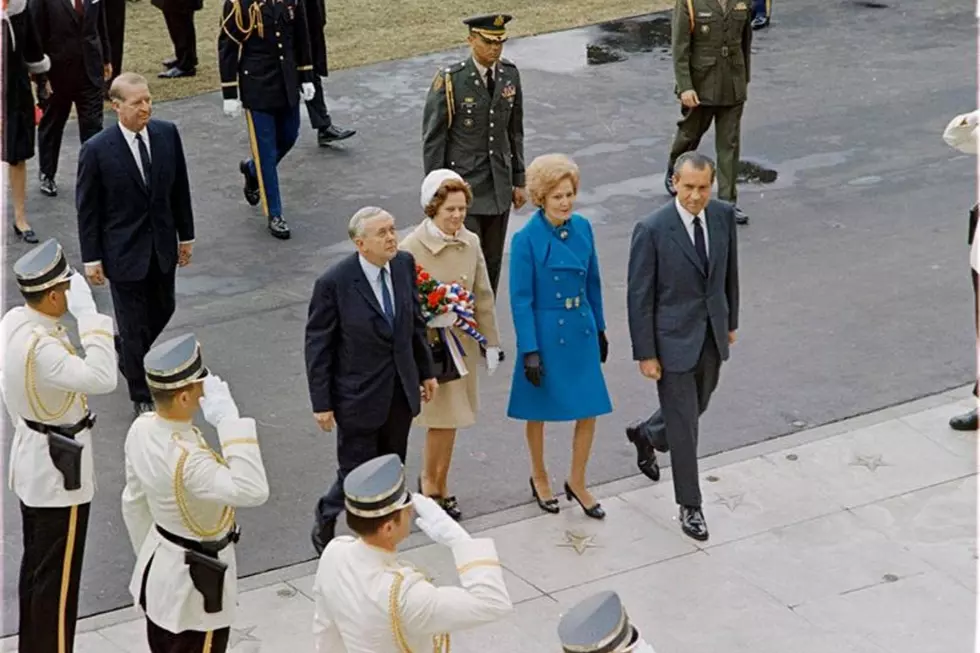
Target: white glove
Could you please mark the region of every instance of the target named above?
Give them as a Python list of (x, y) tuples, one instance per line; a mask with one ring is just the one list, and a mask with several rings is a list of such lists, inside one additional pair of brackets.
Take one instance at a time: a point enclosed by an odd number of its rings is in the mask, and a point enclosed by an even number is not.
[(301, 83), (301, 98), (305, 101), (310, 101), (314, 98), (315, 94), (315, 89), (313, 83), (307, 82)]
[(239, 116), (241, 112), (241, 102), (236, 99), (227, 99), (223, 101), (223, 111), (225, 115), (231, 118)]
[(230, 418), (236, 419), (240, 417), (238, 408), (230, 392), (228, 384), (215, 375), (208, 375), (203, 382), (204, 395), (199, 401), (206, 421), (216, 427), (224, 420)]
[(450, 547), (460, 542), (471, 540), (470, 535), (439, 506), (434, 500), (419, 493), (412, 493), (412, 500), (417, 516), (415, 523), (427, 536), (435, 542)]
[(980, 111), (975, 111), (966, 115), (965, 119), (965, 123), (969, 126), (976, 127), (980, 118)]
[(69, 311), (76, 319), (86, 315), (92, 315), (97, 314), (97, 309), (93, 297), (91, 289), (83, 276), (76, 272), (72, 276), (70, 280), (70, 285), (67, 295), (67, 307)]
[(458, 318), (454, 312), (451, 311), (446, 313), (441, 314), (430, 319), (427, 324), (427, 328), (445, 328), (452, 327)]
[(493, 375), (499, 365), (501, 350), (499, 347), (488, 347), (486, 350), (486, 360), (488, 372), (489, 375)]

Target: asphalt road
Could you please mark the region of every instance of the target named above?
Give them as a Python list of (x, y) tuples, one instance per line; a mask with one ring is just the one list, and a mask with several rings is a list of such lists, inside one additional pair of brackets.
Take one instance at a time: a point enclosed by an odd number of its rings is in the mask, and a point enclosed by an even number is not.
[[(740, 338), (702, 429), (702, 455), (874, 410), (969, 382), (972, 375), (972, 322), (966, 239), (966, 208), (973, 202), (975, 160), (946, 148), (940, 133), (951, 116), (976, 107), (973, 9), (952, 1), (777, 3), (773, 26), (755, 38), (752, 85), (743, 123), (743, 156), (779, 174), (773, 184), (743, 184), (740, 202), (753, 221), (739, 232), (743, 298)], [(257, 417), (273, 495), (264, 507), (241, 511), (240, 572), (250, 574), (313, 558), (308, 536), (314, 502), (335, 474), (333, 439), (314, 428), (305, 383), (302, 340), (309, 291), (318, 272), (347, 253), (346, 220), (361, 205), (378, 204), (392, 210), (403, 228), (419, 221), (420, 121), (425, 92), (437, 67), (463, 56), (453, 52), (339, 72), (329, 78), (330, 105), (336, 121), (360, 130), (344, 148), (318, 149), (306, 123), (298, 146), (279, 168), (293, 239), (284, 243), (271, 239), (258, 212), (244, 204), (236, 161), (247, 153), (243, 121), (225, 119), (217, 93), (155, 106), (155, 116), (179, 123), (189, 158), (198, 228), (194, 264), (178, 275), (179, 308), (168, 334), (193, 330), (202, 341), (208, 365), (229, 381), (244, 414)], [(600, 247), (611, 355), (605, 369), (617, 411), (600, 421), (589, 478), (597, 483), (635, 474), (633, 453), (622, 427), (655, 408), (655, 386), (641, 379), (631, 361), (625, 317), (625, 259), (633, 221), (665, 202), (661, 175), (678, 111), (665, 41), (665, 16), (512, 41), (506, 51), (523, 72), (528, 159), (551, 150), (571, 153), (583, 170), (580, 212), (593, 220)], [(123, 606), (134, 558), (120, 516), (124, 436), (130, 422), (130, 406), (122, 382), (114, 395), (91, 399), (99, 418), (96, 455), (99, 485), (90, 524), (81, 598), (83, 616)], [(481, 424), (461, 434), (454, 463), (455, 491), (467, 516), (486, 513), (529, 501), (522, 425), (505, 418), (509, 368), (484, 383)], [(41, 198), (32, 177), (29, 206), (32, 223), (42, 237), (59, 237), (78, 262), (71, 182), (76, 161), (75, 126), (68, 128), (57, 199)], [(15, 632), (17, 570), (21, 553), (18, 501), (7, 491), (3, 496), (3, 633)], [(570, 459), (570, 425), (548, 428), (548, 454), (554, 486), (559, 488)], [(514, 344), (506, 295), (498, 302), (506, 349)], [(417, 472), (422, 439), (416, 431), (410, 445), (409, 478)], [(7, 242), (5, 270), (26, 246)], [(18, 301), (8, 274), (4, 284), (7, 307)], [(108, 291), (97, 291), (99, 306), (110, 306)], [(512, 217), (517, 227), (530, 215), (527, 209)], [(702, 150), (712, 154), (710, 133)]]

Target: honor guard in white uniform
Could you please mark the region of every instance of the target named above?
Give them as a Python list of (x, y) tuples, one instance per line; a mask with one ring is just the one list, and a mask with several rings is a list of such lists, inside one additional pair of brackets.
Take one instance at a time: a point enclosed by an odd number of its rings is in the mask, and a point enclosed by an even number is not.
[[(241, 417), (226, 383), (205, 368), (199, 343), (193, 335), (183, 335), (153, 347), (144, 358), (148, 386), (156, 409), (137, 418), (128, 432), (125, 445), (126, 484), (122, 497), (122, 513), (138, 560), (130, 584), (131, 594), (146, 616), (148, 645), (152, 653), (223, 653), (227, 650), (230, 628), (236, 618), (237, 588), (235, 546), (240, 532), (235, 522), (235, 508), (261, 505), (268, 499), (269, 489), (257, 437), (255, 419)], [(212, 450), (192, 421), (199, 406), (206, 421), (216, 427), (222, 453)]]
[(558, 633), (564, 653), (655, 653), (654, 649), (644, 641), (638, 629), (631, 623), (619, 596), (613, 591), (604, 591), (591, 596), (579, 602), (561, 618), (558, 627)]
[[(112, 338), (113, 318), (98, 313), (86, 280), (70, 268), (59, 242), (50, 239), (20, 258), (13, 267), (16, 281), (27, 304), (9, 310), (0, 322), (3, 349), (2, 392), (14, 428), (9, 463), (9, 483), (20, 502), (24, 548), (19, 582), (19, 653), (72, 653), (79, 588), (90, 505), (95, 490), (91, 433), (96, 418), (89, 412), (86, 394), (109, 394), (117, 385), (117, 360)], [(67, 311), (76, 318), (84, 357), (75, 350), (60, 320)]]
[[(389, 453), (360, 465), (345, 478), (344, 486), (347, 526), (360, 537), (342, 536), (333, 538), (322, 553), (314, 585), (315, 612), (314, 625), (317, 653), (444, 653), (450, 651), (450, 633), (496, 620), (513, 609), (492, 539), (474, 539), (428, 496), (407, 493), (403, 467), (397, 455)], [(452, 549), (462, 587), (434, 587), (422, 573), (396, 559), (398, 544), (410, 534), (413, 507), (418, 516), (415, 523), (433, 540)]]

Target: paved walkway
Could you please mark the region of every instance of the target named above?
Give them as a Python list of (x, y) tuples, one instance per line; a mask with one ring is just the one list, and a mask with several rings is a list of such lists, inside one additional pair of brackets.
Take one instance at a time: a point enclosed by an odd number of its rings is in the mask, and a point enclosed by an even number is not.
[[(530, 505), (469, 521), (470, 531), (495, 539), (516, 610), (504, 621), (453, 636), (454, 652), (539, 653), (558, 649), (555, 631), (560, 614), (581, 597), (605, 588), (620, 591), (632, 618), (659, 653), (964, 653), (973, 650), (976, 583), (977, 434), (953, 432), (945, 425), (949, 417), (973, 405), (965, 388), (703, 459), (701, 476), (712, 539), (703, 547), (680, 535), (668, 472), (658, 485), (638, 476), (596, 489), (609, 516), (598, 524), (564, 502), (560, 516), (543, 515)], [(232, 633), (231, 653), (312, 653), (312, 562), (244, 579), (239, 622)], [(82, 620), (75, 653), (145, 653), (144, 625), (132, 608)], [(417, 532), (403, 557), (430, 573), (440, 583), (454, 582), (454, 565), (445, 548), (423, 542)], [(14, 638), (3, 641), (3, 652), (16, 650)]]

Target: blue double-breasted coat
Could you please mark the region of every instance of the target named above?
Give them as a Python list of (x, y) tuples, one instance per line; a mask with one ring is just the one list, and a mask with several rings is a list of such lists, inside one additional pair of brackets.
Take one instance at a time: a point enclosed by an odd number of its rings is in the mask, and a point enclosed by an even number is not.
[[(555, 228), (539, 209), (513, 237), (510, 254), (510, 300), (517, 341), (517, 353), (508, 409), (508, 417), (531, 421), (569, 421), (593, 417), (611, 412), (612, 406), (601, 368), (598, 333), (605, 330), (599, 265), (591, 225), (584, 217), (575, 214), (561, 226)], [(539, 352), (544, 372), (541, 387), (535, 387), (525, 377), (523, 363), (525, 353)]]

